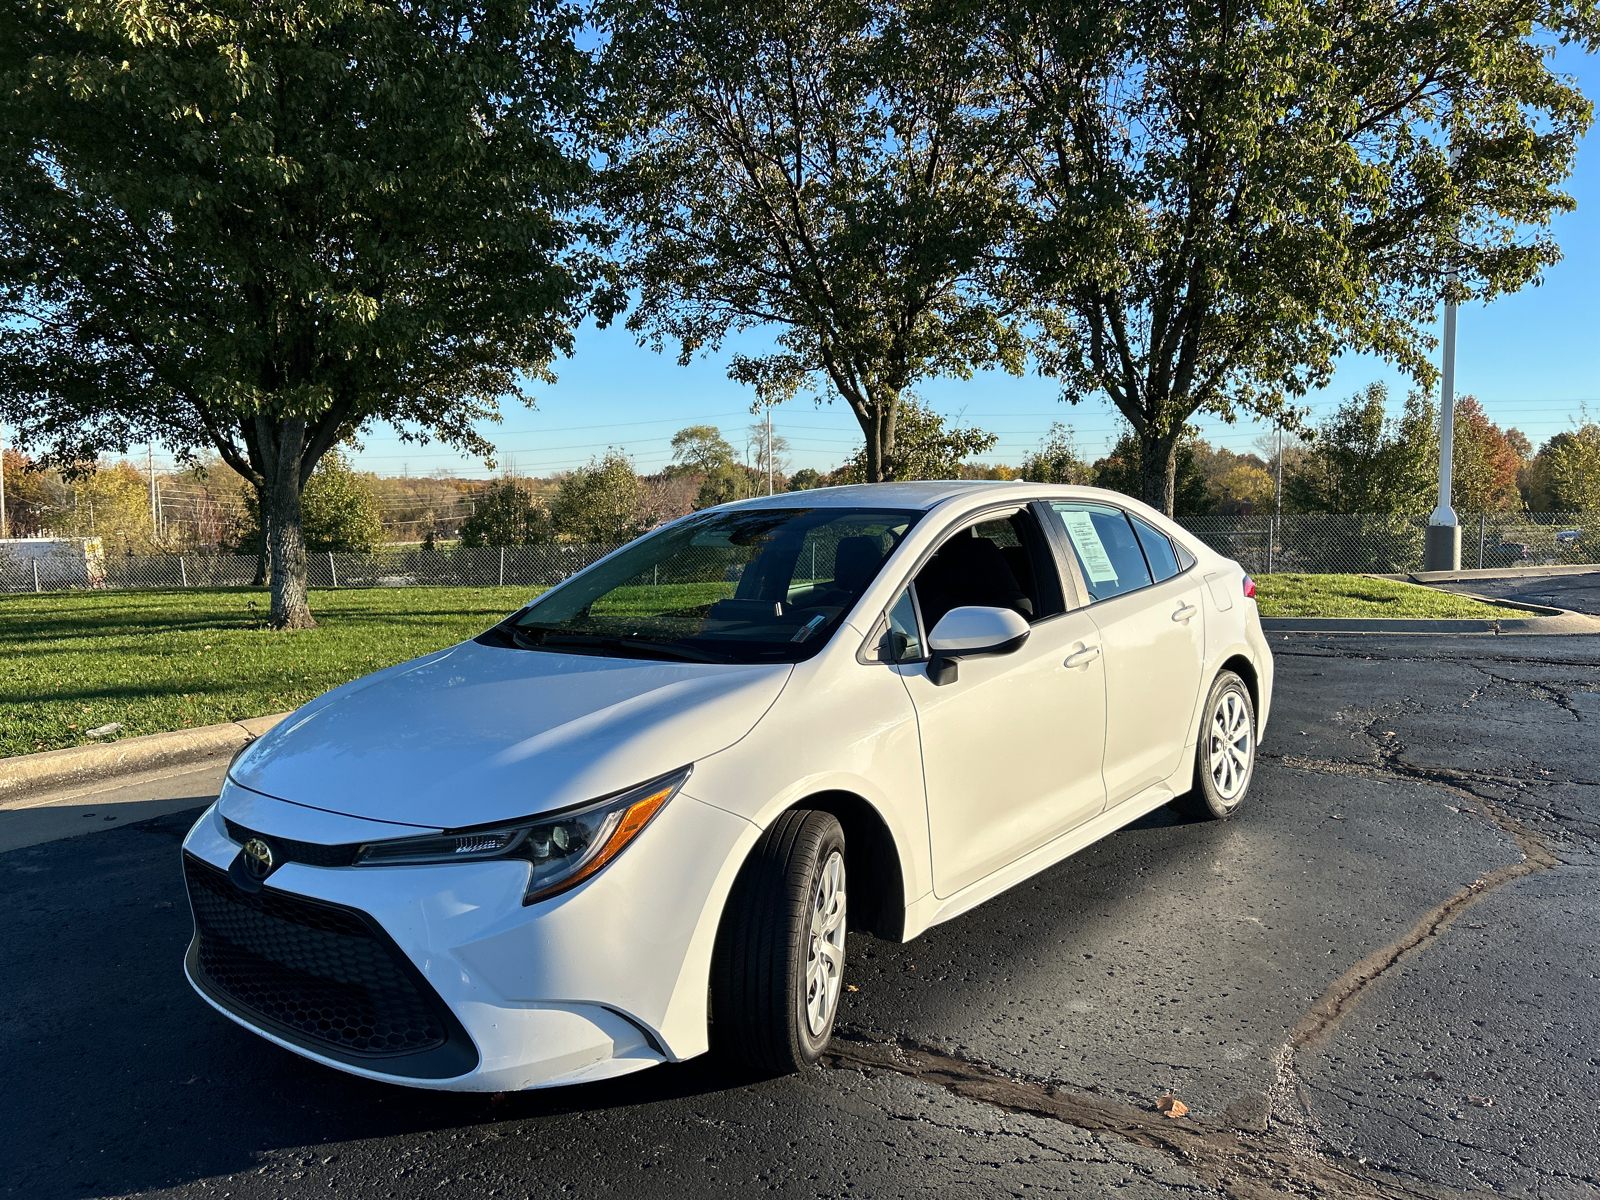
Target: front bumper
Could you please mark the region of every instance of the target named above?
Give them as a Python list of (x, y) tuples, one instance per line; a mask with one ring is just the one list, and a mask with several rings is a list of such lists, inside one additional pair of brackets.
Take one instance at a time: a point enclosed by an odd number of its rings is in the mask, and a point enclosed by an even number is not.
[[(236, 892), (226, 873), (241, 849), (228, 835), (224, 815), (267, 837), (306, 839), (314, 811), (229, 787), (186, 836), (183, 854), (198, 931), (186, 959), (186, 973), (199, 995), (229, 1018), (297, 1054), (363, 1077), (434, 1089), (495, 1092), (591, 1081), (690, 1056), (706, 1047), (705, 994), (711, 942), (733, 874), (757, 831), (748, 821), (679, 794), (625, 852), (587, 884), (539, 905), (522, 906), (528, 866), (512, 861), (401, 867), (317, 867), (291, 861), (274, 872), (253, 901)], [(372, 836), (395, 836), (394, 827), (374, 825)], [(273, 911), (257, 914), (262, 896)]]

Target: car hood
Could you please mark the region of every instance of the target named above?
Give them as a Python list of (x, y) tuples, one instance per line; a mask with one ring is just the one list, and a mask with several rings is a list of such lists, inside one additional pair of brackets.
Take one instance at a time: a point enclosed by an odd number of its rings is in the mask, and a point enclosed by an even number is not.
[(742, 666), (644, 661), (493, 647), (470, 642), (348, 683), (303, 707), (259, 740), (234, 765), (230, 777), (244, 788), (295, 803), (362, 818), (448, 828), (482, 824), (545, 812), (631, 787), (726, 748), (743, 737), (770, 707), (794, 669), (789, 664)]

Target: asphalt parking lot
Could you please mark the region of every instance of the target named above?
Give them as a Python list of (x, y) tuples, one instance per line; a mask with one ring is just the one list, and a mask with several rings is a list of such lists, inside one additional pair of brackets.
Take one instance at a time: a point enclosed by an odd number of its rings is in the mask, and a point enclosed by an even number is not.
[[(204, 794), (183, 812), (0, 853), (5, 955), (0, 960), (0, 1189), (15, 1197), (186, 1196), (940, 1196), (1081, 1195), (1110, 1186), (1127, 1195), (1433, 1196), (1471, 1190), (1554, 1198), (1599, 1196), (1600, 1003), (1600, 637), (1273, 637), (1280, 684), (1251, 803), (1233, 822), (1186, 825), (1164, 809), (1007, 894), (905, 946), (854, 936), (837, 1056), (807, 1077), (746, 1080), (704, 1059), (579, 1089), (498, 1097), (421, 1093), (357, 1081), (282, 1052), (217, 1016), (190, 992), (179, 966), (190, 931), (176, 849)], [(1155, 1111), (1163, 1095), (1189, 1106), (1177, 1120)]]

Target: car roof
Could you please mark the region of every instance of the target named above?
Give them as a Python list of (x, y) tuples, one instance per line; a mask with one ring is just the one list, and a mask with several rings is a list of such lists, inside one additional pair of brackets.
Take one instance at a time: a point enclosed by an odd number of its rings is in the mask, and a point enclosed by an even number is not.
[(957, 497), (1002, 500), (1052, 497), (1085, 499), (1112, 499), (1121, 504), (1128, 504), (1130, 497), (1097, 488), (1021, 481), (978, 480), (934, 480), (928, 481), (855, 484), (762, 496), (721, 506), (727, 508), (857, 507), (928, 510)]

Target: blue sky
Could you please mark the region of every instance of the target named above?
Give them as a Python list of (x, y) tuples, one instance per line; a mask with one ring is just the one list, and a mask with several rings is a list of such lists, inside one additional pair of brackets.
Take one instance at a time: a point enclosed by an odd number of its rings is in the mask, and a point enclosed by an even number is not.
[[(639, 347), (620, 325), (607, 330), (583, 329), (572, 358), (557, 364), (558, 383), (536, 388), (536, 408), (506, 404), (503, 424), (483, 430), (500, 451), (500, 464), (524, 474), (544, 475), (580, 465), (612, 445), (629, 452), (641, 472), (655, 471), (670, 461), (669, 439), (676, 430), (697, 422), (717, 425), (739, 446), (750, 422), (750, 392), (725, 378), (726, 358), (737, 350), (759, 350), (766, 337), (730, 341), (719, 354), (680, 368), (673, 357)], [(1536, 445), (1578, 418), (1585, 403), (1600, 418), (1600, 145), (1600, 134), (1591, 132), (1568, 188), (1579, 207), (1553, 226), (1565, 257), (1538, 285), (1486, 305), (1465, 306), (1459, 316), (1457, 390), (1477, 396), (1494, 422), (1522, 429)], [(1016, 463), (1039, 443), (1055, 420), (1073, 426), (1082, 450), (1096, 456), (1116, 434), (1119, 419), (1107, 401), (1093, 400), (1074, 407), (1061, 403), (1053, 382), (1033, 376), (1018, 379), (994, 371), (968, 381), (936, 380), (917, 389), (940, 412), (996, 433), (1001, 440), (987, 461)], [(852, 455), (862, 440), (848, 408), (797, 400), (774, 410), (774, 430), (790, 440), (790, 466), (829, 470)], [(404, 445), (387, 427), (371, 430), (357, 459), (362, 468), (384, 474), (430, 474), (442, 470), (469, 477), (488, 474), (482, 462), (438, 446)], [(1400, 373), (1379, 360), (1351, 357), (1342, 362), (1330, 388), (1308, 398), (1316, 417), (1374, 379), (1386, 381), (1397, 402), (1411, 386)], [(1203, 435), (1216, 444), (1247, 451), (1266, 428), (1202, 419)], [(1558, 68), (1577, 76), (1586, 95), (1600, 100), (1600, 65), (1569, 49), (1558, 54)]]

